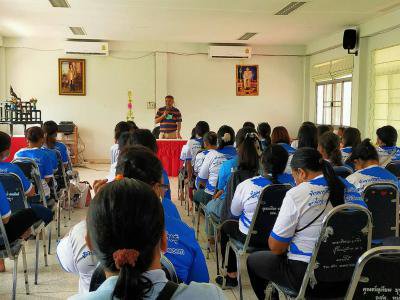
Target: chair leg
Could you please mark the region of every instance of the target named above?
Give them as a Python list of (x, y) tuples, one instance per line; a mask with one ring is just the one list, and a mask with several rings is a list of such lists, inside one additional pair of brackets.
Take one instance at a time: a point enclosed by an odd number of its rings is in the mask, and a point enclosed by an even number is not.
[(49, 226), (48, 241), (48, 252), (47, 252), (50, 256), (51, 252), (51, 245), (52, 231), (52, 227), (51, 229), (52, 224), (50, 222)]
[(68, 218), (70, 222), (71, 219), (71, 209), (72, 211), (71, 197), (69, 189), (68, 189), (67, 193), (69, 205), (68, 206)]
[(200, 221), (201, 211), (201, 207), (199, 204), (198, 208), (197, 217), (196, 234), (196, 238), (198, 241), (199, 237), (199, 233)]
[(226, 246), (225, 256), (223, 264), (223, 270), (224, 270), (222, 275), (224, 275), (223, 280), (223, 282), (222, 289), (226, 289), (226, 280), (225, 276), (227, 276), (227, 268), (229, 253), (230, 247), (230, 243), (229, 240)]
[(213, 224), (214, 232), (215, 245), (214, 243), (216, 259), (217, 272), (217, 275), (220, 275), (219, 259), (218, 246), (218, 233), (217, 226), (214, 225), (216, 224)]
[(27, 268), (27, 263), (25, 247), (23, 244), (22, 248), (22, 252), (23, 264), (24, 271), (25, 283), (26, 295), (28, 295), (30, 294), (29, 287), (28, 275)]
[(237, 275), (239, 287), (239, 292), (240, 300), (243, 300), (243, 296), (242, 283), (241, 279), (240, 264), (240, 256), (235, 253), (237, 262)]
[(17, 281), (17, 276), (18, 260), (18, 256), (16, 257), (14, 257), (14, 261), (13, 276), (13, 282), (12, 299), (15, 300), (16, 298)]
[(43, 249), (45, 265), (47, 267), (48, 265), (47, 256), (46, 241), (47, 243), (46, 236), (46, 230), (44, 227), (41, 232), (42, 232), (42, 237)]
[(35, 240), (36, 245), (35, 261), (35, 275), (34, 284), (37, 285), (38, 283), (38, 267), (39, 245), (39, 235), (37, 232), (36, 237), (36, 242)]
[(57, 243), (60, 240), (61, 236), (60, 227), (61, 223), (60, 219), (61, 215), (61, 199), (58, 204), (57, 211)]

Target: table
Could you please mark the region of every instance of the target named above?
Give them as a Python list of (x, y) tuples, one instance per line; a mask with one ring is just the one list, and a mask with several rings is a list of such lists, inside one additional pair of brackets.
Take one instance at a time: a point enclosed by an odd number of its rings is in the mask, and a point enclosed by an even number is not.
[(158, 152), (158, 156), (163, 165), (164, 168), (168, 174), (168, 176), (176, 177), (179, 173), (181, 148), (188, 142), (185, 140), (157, 140)]
[(21, 149), (27, 146), (27, 144), (26, 140), (24, 136), (14, 136), (12, 137), (11, 138), (11, 143), (10, 154), (6, 161), (7, 162), (9, 162), (13, 160), (14, 156), (15, 153)]

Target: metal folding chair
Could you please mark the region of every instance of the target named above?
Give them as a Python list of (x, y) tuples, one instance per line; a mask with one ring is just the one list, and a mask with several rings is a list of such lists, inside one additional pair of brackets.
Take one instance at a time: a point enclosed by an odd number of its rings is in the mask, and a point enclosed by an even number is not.
[(341, 293), (340, 287), (346, 284), (346, 290), (351, 278), (357, 261), (361, 255), (371, 247), (372, 231), (372, 216), (368, 209), (359, 205), (351, 204), (343, 204), (332, 209), (324, 218), (320, 235), (314, 249), (303, 279), (300, 291), (295, 291), (288, 288), (272, 283), (274, 288), (278, 289), (280, 295), (288, 299), (302, 299), (325, 298), (336, 299), (344, 296), (345, 290), (342, 295), (336, 295)]
[[(282, 203), (287, 191), (291, 189), (291, 186), (287, 184), (273, 184), (265, 187), (260, 196), (249, 229), (248, 234), (244, 243), (238, 240), (230, 238), (227, 244), (225, 255), (224, 269), (226, 270), (229, 254), (229, 250), (232, 249), (236, 255), (237, 265), (237, 269), (239, 285), (240, 299), (243, 299), (243, 296), (240, 267), (240, 258), (245, 254), (268, 249), (267, 246), (267, 238), (272, 230), (281, 207)], [(258, 240), (265, 240), (265, 247), (257, 247), (251, 246), (252, 241), (257, 239)], [(225, 276), (224, 280), (223, 289), (225, 286)]]
[(25, 241), (21, 240), (17, 240), (10, 244), (3, 224), (1, 220), (1, 213), (0, 215), (0, 258), (3, 259), (8, 258), (14, 262), (13, 273), (12, 300), (16, 299), (17, 277), (18, 265), (18, 261), (19, 255), (22, 251), (23, 264), (25, 281), (25, 285), (26, 295), (29, 295), (29, 286), (27, 268), (27, 264), (25, 246)]
[(162, 270), (165, 272), (167, 279), (176, 283), (180, 283), (180, 281), (177, 275), (175, 268), (169, 259), (163, 255), (162, 254), (160, 263), (161, 261)]
[[(21, 209), (29, 208), (25, 194), (23, 189), (23, 185), (20, 178), (16, 174), (12, 173), (5, 173), (0, 175), (0, 182), (3, 186), (9, 200), (12, 212), (16, 212)], [(39, 238), (42, 233), (42, 239), (43, 245), (45, 266), (48, 266), (47, 258), (46, 243), (46, 232), (43, 220), (38, 222), (32, 226), (32, 234), (35, 238), (35, 248), (36, 252), (35, 261), (35, 284), (37, 284), (38, 278), (39, 249)]]
[(394, 175), (398, 178), (400, 179), (400, 161), (393, 161), (388, 164), (387, 164), (385, 168)]
[(371, 249), (364, 253), (359, 259), (355, 268), (351, 282), (345, 298), (346, 300), (357, 299), (363, 299), (367, 300), (378, 299), (395, 299), (399, 298), (400, 288), (399, 284), (400, 280), (400, 246), (385, 246)]
[(372, 214), (373, 220), (373, 231), (372, 238), (374, 242), (378, 244), (386, 238), (399, 237), (399, 192), (397, 186), (390, 182), (382, 182), (380, 183), (374, 183), (367, 186), (366, 187), (363, 193), (364, 200)]
[(353, 173), (353, 171), (350, 167), (344, 166), (334, 166), (333, 168), (336, 175), (340, 177), (345, 179), (347, 177)]

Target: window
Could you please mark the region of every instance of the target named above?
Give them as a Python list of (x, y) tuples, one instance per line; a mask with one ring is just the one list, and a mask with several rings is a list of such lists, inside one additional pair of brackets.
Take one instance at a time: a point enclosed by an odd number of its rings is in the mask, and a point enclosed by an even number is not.
[(317, 124), (337, 125), (338, 126), (350, 126), (351, 110), (352, 78), (349, 76), (339, 79), (320, 82), (316, 83), (317, 113)]
[(376, 129), (385, 125), (393, 125), (399, 132), (400, 128), (400, 46), (396, 46), (384, 49), (376, 50), (373, 55), (373, 62), (372, 91), (373, 98), (371, 111), (372, 115), (369, 126), (370, 136), (375, 136)]
[(317, 124), (321, 124), (341, 126), (350, 126), (351, 116), (352, 80), (352, 75), (354, 63), (353, 57), (349, 55), (338, 59), (313, 65), (311, 72), (316, 88), (316, 120)]

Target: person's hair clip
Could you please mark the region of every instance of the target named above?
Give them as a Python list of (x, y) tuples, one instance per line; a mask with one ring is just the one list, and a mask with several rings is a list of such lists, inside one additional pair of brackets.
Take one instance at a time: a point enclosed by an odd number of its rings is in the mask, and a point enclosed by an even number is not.
[(231, 137), (230, 133), (226, 132), (226, 134), (225, 132), (222, 138), (222, 140), (226, 143), (231, 141)]

